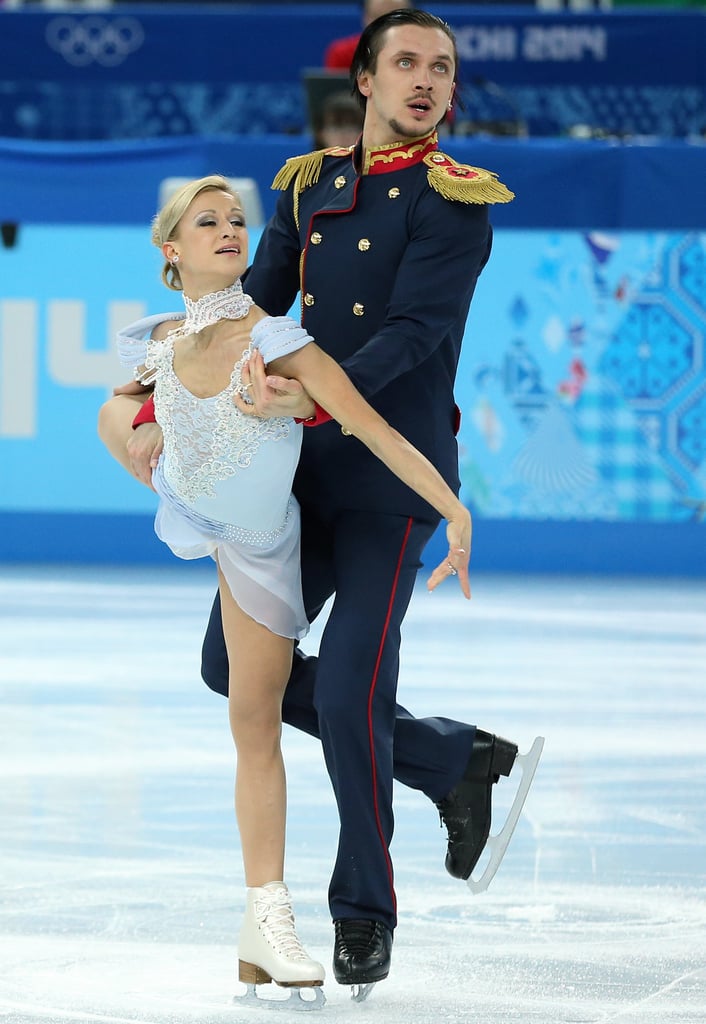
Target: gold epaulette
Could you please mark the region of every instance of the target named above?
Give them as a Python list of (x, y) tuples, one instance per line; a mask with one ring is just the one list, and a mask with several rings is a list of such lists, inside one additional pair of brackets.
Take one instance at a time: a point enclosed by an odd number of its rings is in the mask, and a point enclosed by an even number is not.
[(285, 190), (296, 179), (295, 191), (298, 193), (318, 181), (325, 156), (349, 157), (351, 152), (350, 148), (340, 147), (331, 148), (318, 150), (310, 153), (289, 158), (274, 178), (271, 186), (272, 190)]
[(446, 199), (472, 204), (484, 204), (507, 203), (514, 199), (514, 194), (498, 179), (496, 174), (485, 169), (458, 163), (444, 153), (435, 150), (424, 157), (424, 162), (429, 168), (427, 175), (429, 185)]

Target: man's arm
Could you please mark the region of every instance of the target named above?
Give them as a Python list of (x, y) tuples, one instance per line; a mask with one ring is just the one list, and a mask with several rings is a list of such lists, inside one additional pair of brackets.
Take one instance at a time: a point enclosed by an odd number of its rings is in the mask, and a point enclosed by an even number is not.
[(265, 312), (272, 316), (286, 315), (290, 310), (299, 290), (301, 246), (293, 208), (293, 191), (292, 186), (279, 196), (275, 211), (265, 228), (254, 257), (252, 265), (243, 277), (243, 288)]
[(132, 475), (146, 486), (151, 487), (151, 474), (155, 459), (161, 450), (162, 437), (160, 428), (154, 423), (136, 432), (132, 428), (136, 411), (140, 410), (144, 397), (144, 390), (142, 396), (135, 394), (119, 394), (108, 400), (100, 409), (98, 421), (98, 433), (101, 440), (111, 455)]

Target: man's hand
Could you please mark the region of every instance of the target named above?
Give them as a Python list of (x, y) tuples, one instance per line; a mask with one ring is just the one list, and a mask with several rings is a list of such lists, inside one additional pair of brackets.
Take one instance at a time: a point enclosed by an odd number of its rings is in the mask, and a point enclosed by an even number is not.
[(152, 471), (156, 466), (163, 448), (163, 437), (161, 428), (155, 423), (144, 423), (135, 428), (127, 443), (127, 451), (133, 473), (139, 481), (154, 489), (151, 482), (152, 476)]
[(305, 419), (315, 414), (315, 404), (298, 380), (271, 375), (267, 375), (263, 358), (259, 352), (255, 352), (248, 363), (244, 364), (241, 375), (242, 383), (252, 404), (245, 401), (241, 395), (235, 394), (233, 400), (238, 409), (247, 415), (253, 415), (264, 418), (283, 417), (293, 417)]

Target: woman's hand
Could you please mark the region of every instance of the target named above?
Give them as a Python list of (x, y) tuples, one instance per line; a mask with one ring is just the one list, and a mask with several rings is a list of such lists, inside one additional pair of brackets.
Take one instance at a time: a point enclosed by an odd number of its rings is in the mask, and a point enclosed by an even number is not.
[(471, 547), (472, 525), (470, 512), (459, 502), (459, 507), (457, 512), (448, 519), (446, 534), (449, 545), (448, 555), (434, 570), (427, 582), (427, 589), (431, 592), (444, 580), (452, 576), (457, 576), (459, 584), (464, 595), (469, 600), (471, 596), (468, 567), (470, 558)]
[(144, 423), (134, 429), (126, 445), (133, 474), (138, 480), (154, 490), (152, 486), (152, 472), (157, 464), (163, 448), (163, 437), (161, 428), (155, 423)]
[(240, 394), (235, 394), (233, 400), (237, 408), (244, 414), (263, 418), (284, 417), (308, 418), (316, 413), (314, 403), (298, 380), (267, 374), (263, 358), (259, 351), (255, 351), (248, 363), (243, 366), (241, 376), (242, 386), (251, 402), (246, 401)]

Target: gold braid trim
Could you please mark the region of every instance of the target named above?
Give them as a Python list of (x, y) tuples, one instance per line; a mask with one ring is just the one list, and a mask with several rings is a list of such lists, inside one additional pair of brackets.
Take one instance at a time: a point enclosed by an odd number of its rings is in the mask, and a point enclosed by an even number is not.
[(306, 188), (316, 183), (320, 175), (324, 157), (328, 155), (343, 156), (350, 156), (350, 150), (336, 147), (330, 149), (317, 150), (308, 154), (296, 156), (289, 158), (272, 181), (271, 190), (286, 190), (293, 181), (295, 182), (293, 201), (293, 211), (296, 225), (299, 229), (299, 194)]
[(436, 151), (424, 157), (424, 162), (429, 168), (427, 175), (429, 185), (446, 199), (471, 204), (490, 204), (510, 202), (515, 196), (503, 183), (499, 181), (496, 174), (485, 169), (457, 163), (445, 154)]
[(319, 150), (311, 153), (289, 158), (274, 178), (271, 186), (272, 190), (285, 190), (296, 179), (295, 191), (299, 192), (313, 184), (318, 180), (327, 150)]

